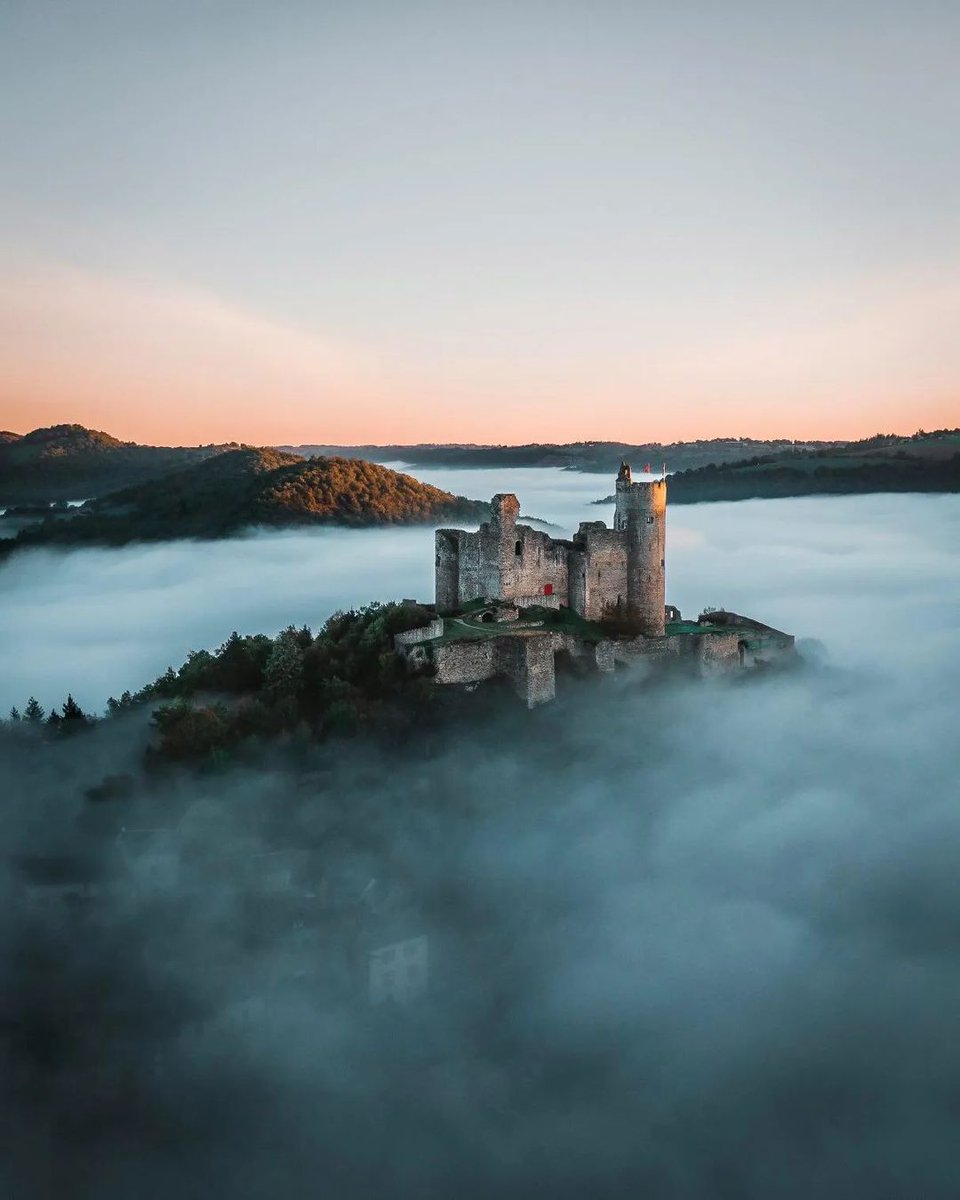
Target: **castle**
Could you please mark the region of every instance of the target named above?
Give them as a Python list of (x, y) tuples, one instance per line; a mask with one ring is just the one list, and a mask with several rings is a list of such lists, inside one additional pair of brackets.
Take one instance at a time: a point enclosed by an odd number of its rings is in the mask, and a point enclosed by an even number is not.
[(616, 503), (613, 529), (602, 522), (582, 522), (572, 540), (556, 539), (518, 521), (520, 506), (515, 494), (496, 494), (491, 503), (491, 516), (476, 532), (441, 528), (435, 534), (436, 597), (431, 624), (395, 636), (395, 646), (413, 665), (431, 664), (436, 684), (472, 688), (485, 680), (505, 679), (530, 708), (555, 697), (557, 659), (562, 658), (578, 669), (611, 672), (620, 664), (643, 662), (652, 667), (670, 667), (702, 676), (773, 664), (793, 655), (794, 637), (736, 613), (708, 611), (694, 621), (684, 621), (678, 609), (665, 603), (666, 478), (634, 482), (629, 465), (622, 462), (616, 482)]
[(489, 598), (508, 600), (519, 606), (565, 607), (588, 620), (598, 621), (612, 608), (627, 609), (640, 632), (651, 637), (665, 635), (665, 548), (666, 480), (633, 481), (630, 466), (622, 462), (616, 483), (616, 510), (613, 530), (600, 521), (582, 523), (572, 541), (560, 540), (516, 522), (521, 508), (515, 494), (499, 494), (492, 499), (492, 519), (482, 524), (476, 533), (450, 529), (436, 531), (436, 606), (439, 613), (453, 613), (475, 599)]

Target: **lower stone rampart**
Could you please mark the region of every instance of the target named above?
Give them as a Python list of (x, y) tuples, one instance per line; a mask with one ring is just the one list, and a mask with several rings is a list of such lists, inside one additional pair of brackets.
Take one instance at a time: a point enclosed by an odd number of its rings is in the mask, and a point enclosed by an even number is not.
[(495, 639), (495, 660), (501, 674), (510, 680), (518, 696), (531, 708), (555, 699), (555, 654), (551, 634), (543, 634)]
[(699, 677), (710, 677), (738, 672), (745, 667), (771, 662), (793, 653), (793, 637), (742, 618), (741, 624), (718, 621), (720, 627), (696, 629), (666, 635), (589, 641), (572, 632), (526, 627), (475, 640), (433, 643), (429, 651), (438, 685), (468, 685), (496, 678), (507, 679), (529, 708), (555, 699), (555, 654), (564, 653), (597, 671), (612, 672), (618, 664), (644, 663)]
[(438, 684), (461, 684), (472, 683), (493, 678), (497, 673), (494, 639), (486, 639), (481, 641), (466, 641), (449, 643), (435, 647), (433, 657), (436, 672), (435, 679)]
[(558, 594), (540, 594), (520, 595), (512, 597), (512, 603), (518, 608), (524, 608), (536, 606), (549, 609), (560, 610), (562, 602), (565, 603), (565, 598)]
[(408, 646), (441, 637), (444, 631), (444, 623), (442, 617), (437, 617), (429, 625), (405, 631), (394, 635), (394, 648)]

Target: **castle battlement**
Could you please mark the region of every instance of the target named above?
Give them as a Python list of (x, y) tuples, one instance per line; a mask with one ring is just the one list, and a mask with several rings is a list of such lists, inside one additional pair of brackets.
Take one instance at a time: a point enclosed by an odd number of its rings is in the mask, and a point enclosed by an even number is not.
[(600, 620), (609, 609), (629, 611), (638, 631), (655, 637), (664, 633), (666, 480), (633, 482), (629, 466), (623, 463), (618, 476), (614, 528), (600, 522), (583, 522), (572, 540), (556, 539), (517, 521), (521, 506), (514, 494), (498, 494), (491, 500), (491, 519), (474, 532), (454, 529), (437, 530), (435, 546), (436, 603), (439, 613), (451, 613), (478, 599), (514, 600), (535, 597), (563, 605), (588, 620)]
[(556, 655), (581, 669), (611, 672), (619, 665), (642, 662), (650, 669), (667, 668), (702, 677), (780, 662), (793, 656), (794, 637), (734, 613), (706, 612), (695, 622), (683, 620), (677, 607), (665, 605), (665, 556), (666, 480), (633, 481), (629, 465), (622, 463), (616, 482), (616, 507), (613, 528), (600, 521), (582, 522), (572, 540), (556, 539), (517, 521), (521, 508), (515, 494), (499, 494), (491, 501), (491, 517), (476, 530), (438, 529), (435, 542), (436, 618), (429, 626), (397, 635), (394, 645), (416, 669), (430, 662), (437, 685), (472, 687), (486, 680), (506, 679), (531, 708), (555, 698)]

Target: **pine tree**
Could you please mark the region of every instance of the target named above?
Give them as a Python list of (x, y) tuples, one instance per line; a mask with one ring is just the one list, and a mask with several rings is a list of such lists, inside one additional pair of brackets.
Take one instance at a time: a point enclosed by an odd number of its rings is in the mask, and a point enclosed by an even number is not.
[(18, 709), (15, 706), (11, 708), (9, 716), (9, 720), (13, 723), (21, 721), (21, 715)]
[(24, 719), (29, 722), (38, 723), (42, 722), (45, 716), (45, 710), (39, 703), (36, 698), (31, 696), (27, 703), (24, 712)]
[(86, 715), (74, 699), (70, 693), (62, 706), (62, 719), (65, 721), (75, 721), (84, 722), (87, 720)]

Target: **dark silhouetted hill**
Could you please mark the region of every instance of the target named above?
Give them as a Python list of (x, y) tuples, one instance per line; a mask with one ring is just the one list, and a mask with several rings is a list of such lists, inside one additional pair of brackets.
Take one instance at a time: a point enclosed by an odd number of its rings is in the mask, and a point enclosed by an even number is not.
[(382, 466), (358, 460), (334, 458), (308, 460), (272, 449), (240, 448), (168, 475), (157, 481), (118, 491), (22, 531), (6, 549), (44, 543), (76, 544), (81, 543), (121, 544), (138, 540), (160, 540), (183, 537), (213, 538), (253, 526), (283, 527), (322, 524), (366, 526), (400, 523), (437, 522), (454, 519), (479, 520), (489, 516), (489, 505), (459, 497)]
[[(839, 447), (808, 450), (796, 448), (776, 454), (755, 456), (732, 463), (714, 464), (698, 469), (678, 472), (669, 478), (669, 504), (765, 498), (898, 492), (960, 492), (960, 429), (945, 429), (931, 432), (919, 431), (908, 438), (884, 433)], [(609, 496), (598, 503), (612, 503), (615, 497)]]
[(156, 479), (170, 472), (237, 448), (237, 444), (188, 447), (156, 447), (121, 441), (103, 432), (69, 424), (37, 429), (25, 435), (0, 434), (0, 505), (50, 502), (85, 499)]
[(670, 470), (695, 468), (711, 463), (738, 461), (750, 455), (773, 453), (790, 448), (811, 449), (842, 446), (843, 442), (792, 441), (788, 439), (762, 440), (747, 438), (717, 438), (685, 442), (633, 444), (616, 441), (595, 441), (561, 444), (496, 445), (444, 444), (338, 446), (309, 445), (285, 446), (279, 449), (305, 456), (331, 455), (385, 462), (399, 462), (418, 467), (551, 467), (615, 475), (622, 458), (638, 468), (649, 462), (657, 471), (665, 461)]

